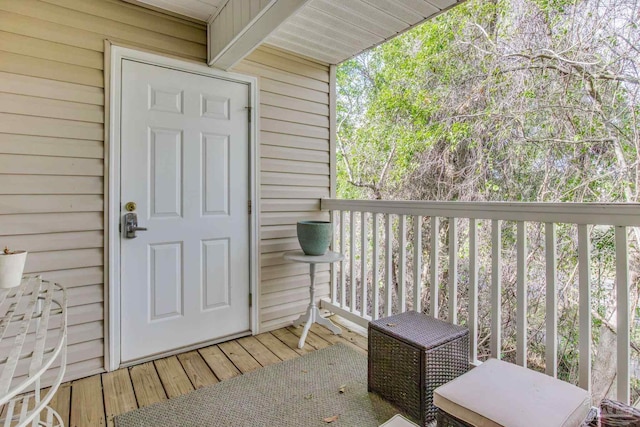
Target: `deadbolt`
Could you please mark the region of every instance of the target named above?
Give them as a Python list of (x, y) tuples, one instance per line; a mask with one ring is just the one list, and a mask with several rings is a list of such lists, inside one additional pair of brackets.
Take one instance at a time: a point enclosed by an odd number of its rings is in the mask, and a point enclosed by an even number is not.
[(135, 202), (127, 202), (125, 205), (125, 210), (128, 212), (132, 212), (136, 210), (137, 206)]

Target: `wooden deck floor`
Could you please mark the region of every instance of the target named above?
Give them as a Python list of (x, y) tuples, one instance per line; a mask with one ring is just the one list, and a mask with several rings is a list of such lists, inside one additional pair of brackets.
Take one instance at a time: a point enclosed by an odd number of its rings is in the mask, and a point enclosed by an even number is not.
[(247, 337), (127, 368), (86, 378), (63, 384), (50, 404), (62, 416), (65, 426), (84, 427), (113, 426), (113, 416), (187, 393), (193, 390), (225, 380), (281, 361), (290, 359), (341, 342), (346, 344), (361, 352), (366, 353), (368, 339), (343, 326), (343, 336), (336, 336), (323, 327), (313, 324), (303, 349), (298, 349), (297, 344), (302, 328), (285, 328), (251, 337)]

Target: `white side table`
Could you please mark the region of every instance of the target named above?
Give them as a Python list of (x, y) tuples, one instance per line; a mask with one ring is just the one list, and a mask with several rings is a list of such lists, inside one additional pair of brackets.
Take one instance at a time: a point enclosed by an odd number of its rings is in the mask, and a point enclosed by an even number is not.
[(303, 251), (288, 252), (284, 254), (284, 258), (293, 262), (308, 263), (310, 268), (310, 303), (305, 314), (301, 315), (297, 320), (293, 322), (293, 326), (297, 327), (305, 323), (305, 325), (298, 344), (298, 348), (303, 348), (307, 335), (312, 324), (317, 323), (326, 327), (335, 334), (341, 334), (341, 329), (334, 324), (328, 319), (322, 317), (315, 301), (315, 274), (316, 264), (325, 263), (333, 263), (344, 259), (344, 255), (333, 251), (329, 251), (323, 255), (315, 256), (305, 255)]

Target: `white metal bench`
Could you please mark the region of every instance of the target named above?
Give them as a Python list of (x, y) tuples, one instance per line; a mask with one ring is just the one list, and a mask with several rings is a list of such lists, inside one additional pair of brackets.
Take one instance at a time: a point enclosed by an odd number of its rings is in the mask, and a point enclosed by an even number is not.
[[(19, 287), (8, 289), (0, 289), (0, 405), (3, 409), (0, 427), (42, 426), (53, 427), (63, 426), (63, 422), (55, 410), (47, 406), (58, 389), (64, 376), (66, 364), (67, 312), (67, 298), (65, 289), (59, 285), (42, 279), (38, 276), (24, 279)], [(42, 376), (48, 371), (53, 369), (57, 360), (59, 367), (52, 384), (44, 396), (40, 393)]]

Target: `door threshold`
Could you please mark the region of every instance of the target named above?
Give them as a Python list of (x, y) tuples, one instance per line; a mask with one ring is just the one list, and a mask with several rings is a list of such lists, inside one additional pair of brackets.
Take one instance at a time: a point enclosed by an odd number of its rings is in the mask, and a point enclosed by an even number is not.
[(180, 354), (221, 343), (252, 335), (251, 330), (229, 335), (212, 340), (206, 341), (191, 345), (182, 347), (166, 352), (158, 353), (148, 356), (130, 361), (124, 362), (121, 363), (118, 369), (132, 366), (155, 360)]

